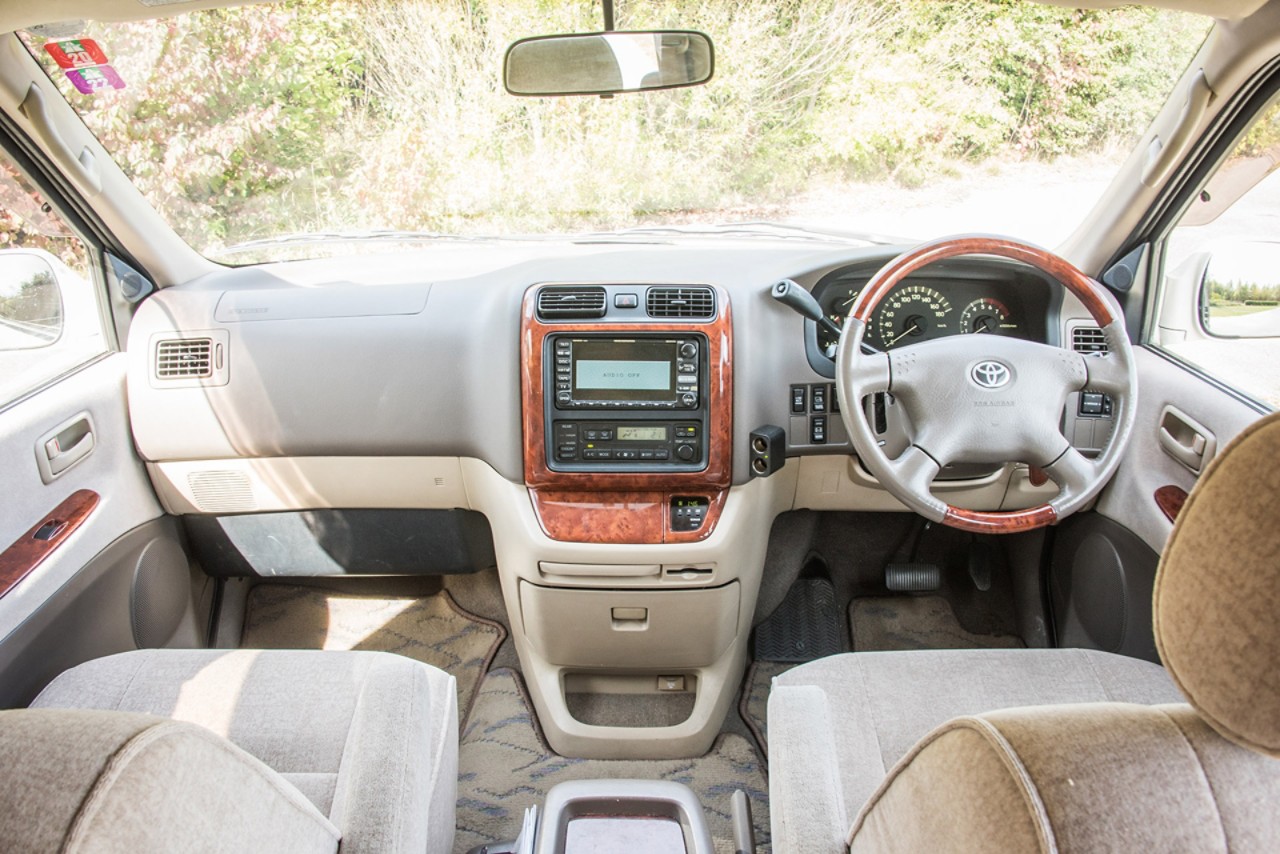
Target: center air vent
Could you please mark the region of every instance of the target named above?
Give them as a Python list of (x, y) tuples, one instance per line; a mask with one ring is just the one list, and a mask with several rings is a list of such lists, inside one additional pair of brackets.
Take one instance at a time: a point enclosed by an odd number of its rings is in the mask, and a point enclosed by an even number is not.
[(155, 376), (162, 380), (202, 378), (212, 377), (213, 371), (213, 341), (209, 338), (197, 339), (173, 339), (160, 341), (157, 346), (155, 368)]
[(658, 318), (713, 318), (716, 310), (714, 292), (708, 287), (656, 287), (648, 289), (646, 299), (646, 307), (648, 316)]
[(1109, 351), (1103, 332), (1100, 328), (1091, 326), (1077, 326), (1072, 329), (1072, 348), (1075, 352), (1087, 354), (1094, 353), (1105, 353)]
[(606, 314), (606, 294), (602, 287), (557, 286), (541, 288), (537, 296), (537, 314), (539, 318), (551, 320), (585, 318), (600, 318)]

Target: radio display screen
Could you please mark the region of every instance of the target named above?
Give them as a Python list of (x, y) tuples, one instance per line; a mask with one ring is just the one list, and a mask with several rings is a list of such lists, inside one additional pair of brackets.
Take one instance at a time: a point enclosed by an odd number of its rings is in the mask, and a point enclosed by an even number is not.
[(579, 400), (664, 401), (675, 400), (676, 393), (677, 342), (660, 340), (581, 340), (574, 344), (572, 373), (573, 397)]

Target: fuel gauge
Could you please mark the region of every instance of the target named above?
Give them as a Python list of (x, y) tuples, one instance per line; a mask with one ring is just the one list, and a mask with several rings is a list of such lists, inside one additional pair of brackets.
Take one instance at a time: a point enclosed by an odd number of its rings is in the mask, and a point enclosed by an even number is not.
[(960, 325), (962, 333), (1016, 334), (1018, 326), (1012, 319), (1008, 308), (1001, 302), (992, 298), (980, 298), (969, 303), (964, 309), (961, 316)]

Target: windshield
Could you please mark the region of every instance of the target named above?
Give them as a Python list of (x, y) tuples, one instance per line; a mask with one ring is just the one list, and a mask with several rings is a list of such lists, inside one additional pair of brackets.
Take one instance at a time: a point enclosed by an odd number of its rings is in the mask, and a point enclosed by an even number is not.
[[(26, 33), (26, 44), (127, 174), (181, 236), (206, 256), (229, 263), (308, 256), (332, 238), (383, 235), (511, 236), (613, 231), (634, 227), (769, 221), (914, 239), (965, 231), (999, 232), (1053, 246), (1078, 224), (1163, 101), (1207, 31), (1208, 18), (1133, 8), (1104, 12), (985, 2), (711, 0), (699, 3), (627, 2), (618, 7), (618, 28), (675, 27), (705, 31), (716, 44), (716, 74), (708, 86), (612, 97), (519, 98), (506, 93), (500, 79), (504, 50), (516, 38), (542, 33), (600, 30), (595, 4), (516, 0), (437, 3), (301, 0), (132, 23), (87, 22), (79, 36), (96, 43), (47, 47), (47, 39)], [(78, 47), (89, 68), (64, 72), (57, 59)]]

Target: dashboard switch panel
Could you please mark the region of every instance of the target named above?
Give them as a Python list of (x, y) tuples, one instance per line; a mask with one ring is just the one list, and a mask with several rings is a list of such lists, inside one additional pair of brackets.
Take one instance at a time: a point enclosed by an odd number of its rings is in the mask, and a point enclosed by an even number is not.
[(670, 530), (675, 531), (695, 531), (700, 529), (706, 517), (709, 499), (705, 497), (695, 497), (673, 496), (670, 503)]

